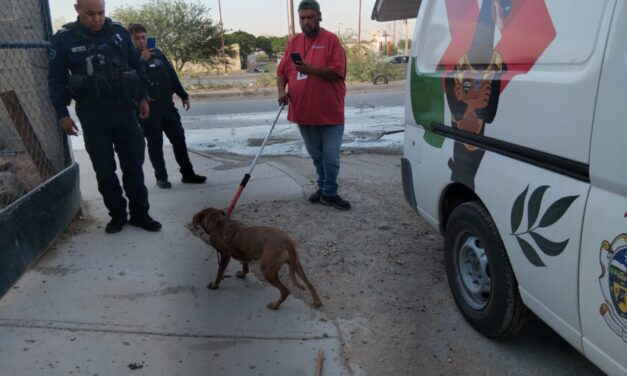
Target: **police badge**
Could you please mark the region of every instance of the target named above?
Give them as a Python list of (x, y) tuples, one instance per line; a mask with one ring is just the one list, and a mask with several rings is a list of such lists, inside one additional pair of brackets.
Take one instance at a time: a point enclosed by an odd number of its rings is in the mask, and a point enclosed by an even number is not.
[(600, 262), (602, 271), (599, 277), (599, 281), (605, 300), (600, 307), (600, 313), (609, 327), (627, 343), (627, 234), (621, 234), (614, 239), (611, 243), (603, 240), (600, 251)]

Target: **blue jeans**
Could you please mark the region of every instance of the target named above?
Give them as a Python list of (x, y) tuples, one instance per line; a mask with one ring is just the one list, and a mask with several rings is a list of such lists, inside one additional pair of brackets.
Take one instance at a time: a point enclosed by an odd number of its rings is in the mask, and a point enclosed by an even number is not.
[(317, 182), (318, 186), (322, 191), (323, 195), (331, 197), (336, 196), (338, 188), (337, 179), (339, 174), (340, 162), (340, 151), (344, 129), (344, 125), (322, 125), (318, 126), (306, 125), (299, 125), (299, 129), (308, 152), (312, 159), (318, 176)]

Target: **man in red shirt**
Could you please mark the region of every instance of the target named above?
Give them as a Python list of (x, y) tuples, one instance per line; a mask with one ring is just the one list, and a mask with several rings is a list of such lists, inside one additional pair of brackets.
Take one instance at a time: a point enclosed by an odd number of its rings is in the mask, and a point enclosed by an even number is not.
[(307, 149), (313, 161), (318, 177), (318, 190), (309, 197), (309, 202), (330, 205), (341, 210), (350, 210), (350, 203), (339, 196), (337, 180), (340, 164), (340, 152), (342, 137), (344, 130), (344, 100), (346, 92), (345, 80), (346, 72), (346, 55), (338, 37), (334, 34), (320, 27), (321, 15), (319, 4), (314, 0), (301, 0), (298, 9), (299, 21), (303, 33), (298, 34), (291, 39), (277, 70), (278, 101), (281, 105), (289, 103), (288, 120), (297, 124)]

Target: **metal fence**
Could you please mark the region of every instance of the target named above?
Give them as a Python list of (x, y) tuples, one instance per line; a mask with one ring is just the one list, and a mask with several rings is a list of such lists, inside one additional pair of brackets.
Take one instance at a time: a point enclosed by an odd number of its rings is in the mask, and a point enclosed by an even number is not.
[(48, 98), (47, 73), (47, 63), (48, 47), (52, 32), (48, 0), (0, 0), (0, 211), (18, 199), (46, 182), (66, 167), (72, 163), (66, 138), (57, 124), (55, 112)]

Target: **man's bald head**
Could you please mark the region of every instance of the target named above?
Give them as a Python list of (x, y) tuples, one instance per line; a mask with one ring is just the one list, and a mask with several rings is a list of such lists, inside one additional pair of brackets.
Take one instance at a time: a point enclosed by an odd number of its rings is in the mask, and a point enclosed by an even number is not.
[(75, 9), (78, 14), (78, 18), (80, 23), (89, 30), (93, 32), (97, 32), (101, 30), (105, 21), (105, 0), (76, 0)]

